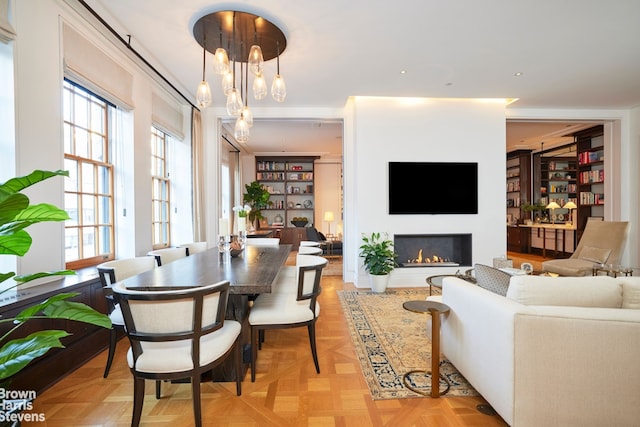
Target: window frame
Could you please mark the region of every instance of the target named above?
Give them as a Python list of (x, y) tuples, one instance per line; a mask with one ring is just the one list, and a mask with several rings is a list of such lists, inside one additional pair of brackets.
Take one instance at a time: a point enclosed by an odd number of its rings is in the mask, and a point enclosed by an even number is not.
[[(171, 247), (171, 178), (168, 168), (170, 160), (169, 155), (172, 136), (156, 126), (152, 125), (151, 130), (150, 152), (151, 160), (151, 181), (152, 186), (151, 199), (152, 216), (151, 221), (152, 243), (152, 249), (158, 249)], [(166, 217), (163, 219), (161, 211), (163, 205), (166, 209)], [(166, 241), (158, 241), (157, 238), (166, 234)], [(162, 145), (161, 153), (158, 153), (158, 142)], [(155, 190), (161, 188), (167, 189), (165, 192)], [(156, 226), (161, 227), (156, 235)], [(157, 174), (158, 170), (162, 170), (162, 175)], [(161, 165), (160, 169), (157, 167), (159, 162)], [(156, 210), (156, 204), (161, 206)]]
[[(63, 126), (65, 130), (64, 141), (64, 156), (65, 168), (68, 162), (74, 162), (75, 173), (65, 180), (65, 210), (69, 213), (71, 209), (66, 200), (70, 195), (76, 199), (76, 221), (69, 220), (65, 221), (65, 264), (67, 269), (78, 269), (96, 265), (108, 260), (115, 259), (115, 197), (114, 182), (115, 166), (111, 162), (113, 146), (111, 139), (111, 130), (114, 123), (114, 112), (117, 107), (85, 88), (65, 78), (63, 88), (64, 103)], [(66, 246), (68, 232), (71, 228), (77, 230), (78, 258), (70, 261), (67, 259)], [(74, 120), (77, 100), (77, 96), (86, 98), (88, 116), (84, 125)], [(93, 249), (94, 255), (85, 257), (84, 231), (93, 228)], [(86, 148), (86, 157), (78, 154), (78, 133), (87, 134)], [(93, 107), (97, 105), (102, 117), (100, 121), (102, 129), (96, 130), (92, 119)], [(93, 220), (85, 219), (84, 201), (93, 198), (93, 208), (90, 212), (93, 216)], [(102, 158), (94, 158), (94, 136), (102, 140), (100, 152)], [(91, 191), (85, 187), (86, 180), (84, 175), (86, 166), (93, 175), (89, 181), (93, 185)], [(75, 187), (68, 186), (72, 176), (76, 178)], [(106, 179), (100, 179), (99, 174), (101, 170), (107, 173)], [(100, 249), (108, 244), (108, 251), (101, 254)], [(100, 209), (100, 203), (108, 202), (106, 209)], [(66, 101), (72, 101), (70, 105), (66, 105)], [(71, 95), (67, 99), (67, 92)]]

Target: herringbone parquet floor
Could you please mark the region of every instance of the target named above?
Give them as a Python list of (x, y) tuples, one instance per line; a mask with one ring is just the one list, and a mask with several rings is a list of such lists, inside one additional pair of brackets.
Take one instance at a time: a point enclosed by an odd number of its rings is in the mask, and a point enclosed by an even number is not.
[[(476, 410), (476, 405), (487, 402), (480, 398), (464, 397), (420, 398), (372, 401), (359, 365), (336, 293), (337, 289), (353, 289), (353, 285), (344, 283), (340, 276), (324, 276), (321, 300), (322, 312), (316, 328), (321, 374), (316, 374), (310, 352), (306, 328), (301, 328), (267, 332), (266, 340), (259, 354), (256, 383), (252, 383), (248, 374), (242, 385), (242, 396), (236, 396), (234, 383), (205, 383), (202, 388), (203, 426), (357, 426), (506, 426), (499, 417), (484, 415)], [(124, 358), (129, 343), (124, 339), (119, 342), (116, 355), (109, 378), (102, 378), (106, 357), (106, 351), (36, 398), (33, 412), (45, 414), (46, 423), (22, 423), (23, 426), (51, 427), (86, 426), (129, 426), (131, 421), (132, 401), (132, 380)], [(163, 397), (156, 401), (153, 383), (148, 381), (142, 419), (142, 426), (167, 426), (176, 427), (193, 425), (191, 392), (188, 384), (163, 384)]]

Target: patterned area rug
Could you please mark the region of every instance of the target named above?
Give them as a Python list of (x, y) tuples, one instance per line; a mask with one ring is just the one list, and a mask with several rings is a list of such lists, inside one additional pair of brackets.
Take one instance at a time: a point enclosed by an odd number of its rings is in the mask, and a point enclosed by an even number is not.
[[(425, 396), (412, 392), (403, 385), (402, 377), (405, 372), (423, 369), (430, 370), (431, 358), (431, 346), (426, 331), (428, 315), (407, 311), (402, 306), (403, 302), (411, 300), (425, 300), (428, 290), (389, 290), (385, 293), (378, 294), (367, 291), (337, 291), (356, 351), (373, 399), (392, 399)], [(440, 373), (447, 377), (451, 385), (449, 392), (443, 396), (475, 396), (479, 395), (450, 362), (441, 356)], [(420, 374), (413, 374), (411, 378), (411, 385), (418, 390), (430, 391), (430, 377)]]

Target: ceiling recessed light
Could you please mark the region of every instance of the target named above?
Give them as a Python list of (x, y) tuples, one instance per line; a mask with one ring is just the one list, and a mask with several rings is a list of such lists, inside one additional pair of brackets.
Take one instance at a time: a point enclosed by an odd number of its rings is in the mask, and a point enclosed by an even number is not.
[(517, 72), (513, 74), (515, 75), (513, 76), (519, 77), (523, 75), (523, 73), (521, 72)]
[(444, 85), (446, 86), (450, 86), (454, 84), (451, 82), (449, 82)]
[(401, 69), (400, 74), (404, 74), (403, 75), (407, 73), (407, 71), (406, 70), (402, 70)]

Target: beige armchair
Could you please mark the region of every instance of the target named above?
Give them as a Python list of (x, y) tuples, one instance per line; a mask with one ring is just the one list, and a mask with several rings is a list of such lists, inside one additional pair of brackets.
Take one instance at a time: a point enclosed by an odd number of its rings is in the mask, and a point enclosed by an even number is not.
[(575, 251), (570, 258), (549, 260), (542, 263), (543, 272), (555, 273), (563, 276), (584, 276), (591, 275), (595, 264), (619, 264), (621, 259), (626, 241), (628, 228), (628, 222), (601, 221), (588, 221), (582, 236)]

